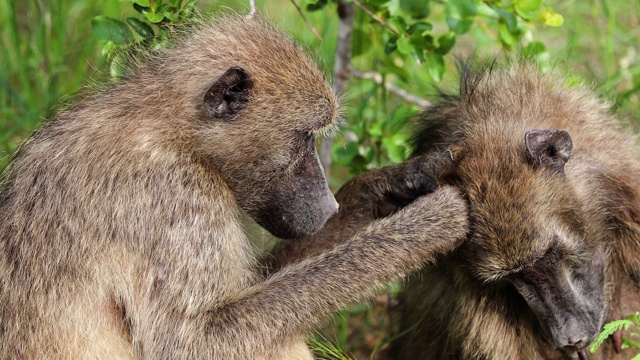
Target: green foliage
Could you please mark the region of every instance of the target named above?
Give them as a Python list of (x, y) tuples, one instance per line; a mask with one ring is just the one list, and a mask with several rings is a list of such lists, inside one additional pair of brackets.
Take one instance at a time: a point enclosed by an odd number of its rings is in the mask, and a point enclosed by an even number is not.
[(640, 360), (640, 333), (638, 331), (640, 328), (640, 312), (634, 313), (621, 320), (616, 320), (604, 325), (603, 329), (594, 342), (590, 345), (590, 352), (595, 353), (608, 338), (618, 331), (627, 330), (631, 327), (635, 330), (630, 333), (631, 337), (623, 337), (622, 349), (632, 348), (636, 348), (639, 352), (632, 360)]
[(133, 17), (127, 17), (125, 21), (100, 15), (93, 18), (92, 23), (94, 37), (103, 44), (103, 56), (107, 57), (110, 64), (110, 75), (116, 79), (126, 75), (126, 69), (131, 51), (135, 51), (143, 49), (152, 49), (156, 50), (166, 46), (173, 31), (188, 21), (195, 13), (196, 0), (170, 0), (166, 2), (162, 0), (119, 0), (123, 2), (131, 2), (134, 10), (143, 16), (143, 20)]
[[(451, 52), (458, 47), (462, 38), (464, 47), (470, 35), (483, 38), (479, 44), (496, 46), (508, 52), (518, 49), (527, 57), (537, 59), (545, 56), (547, 49), (543, 42), (524, 39), (525, 34), (531, 34), (534, 28), (552, 24), (551, 18), (557, 14), (541, 0), (502, 1), (460, 0), (437, 1), (421, 0), (352, 0), (357, 12), (353, 30), (352, 67), (363, 71), (378, 73), (382, 81), (373, 82), (352, 80), (347, 101), (355, 105), (349, 109), (345, 130), (348, 140), (339, 139), (333, 147), (333, 160), (336, 165), (349, 168), (349, 174), (358, 174), (372, 168), (406, 160), (411, 151), (409, 132), (406, 128), (409, 119), (419, 113), (421, 108), (391, 94), (387, 91), (388, 85), (411, 85), (402, 90), (415, 94), (430, 94), (440, 84), (453, 77)], [(335, 16), (335, 0), (306, 0), (308, 14), (322, 12), (329, 16)]]

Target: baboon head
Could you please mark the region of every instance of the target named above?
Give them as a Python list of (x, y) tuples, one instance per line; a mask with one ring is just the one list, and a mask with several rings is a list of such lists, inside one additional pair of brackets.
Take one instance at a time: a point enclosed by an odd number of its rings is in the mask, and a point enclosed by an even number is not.
[(562, 129), (536, 128), (549, 117), (566, 115), (551, 113), (554, 106), (567, 100), (550, 93), (548, 98), (537, 99), (543, 95), (528, 89), (545, 88), (534, 83), (535, 75), (522, 75), (523, 79), (498, 74), (495, 80), (482, 78), (481, 75), (466, 75), (460, 97), (446, 98), (424, 115), (429, 125), (417, 138), (418, 152), (442, 152), (443, 163), (439, 176), (441, 182), (459, 186), (469, 201), (471, 230), (468, 241), (456, 255), (480, 286), (491, 286), (499, 283), (518, 292), (536, 317), (547, 335), (559, 348), (569, 351), (581, 350), (593, 340), (601, 328), (605, 306), (605, 253), (589, 229), (582, 206), (565, 171), (565, 166), (571, 159), (573, 144), (571, 135)]
[(197, 32), (198, 37), (187, 39), (188, 46), (181, 48), (185, 71), (190, 74), (183, 79), (195, 79), (186, 86), (192, 89), (193, 96), (185, 103), (195, 103), (195, 125), (190, 141), (199, 144), (196, 155), (215, 168), (234, 194), (239, 205), (262, 226), (279, 238), (295, 238), (318, 230), (337, 209), (338, 205), (329, 189), (315, 149), (316, 133), (334, 127), (339, 110), (339, 101), (314, 61), (290, 39), (264, 21), (257, 20), (248, 21), (231, 17), (216, 20), (217, 25), (211, 29)]

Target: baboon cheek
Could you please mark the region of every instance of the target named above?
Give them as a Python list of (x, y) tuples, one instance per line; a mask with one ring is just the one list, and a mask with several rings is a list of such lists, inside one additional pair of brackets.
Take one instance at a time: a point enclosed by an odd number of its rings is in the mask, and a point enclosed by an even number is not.
[(308, 154), (291, 175), (285, 177), (277, 183), (267, 198), (257, 210), (251, 213), (252, 217), (262, 226), (275, 236), (284, 239), (295, 239), (315, 232), (323, 226), (330, 216), (337, 212), (338, 204), (329, 189), (317, 155), (315, 151)]

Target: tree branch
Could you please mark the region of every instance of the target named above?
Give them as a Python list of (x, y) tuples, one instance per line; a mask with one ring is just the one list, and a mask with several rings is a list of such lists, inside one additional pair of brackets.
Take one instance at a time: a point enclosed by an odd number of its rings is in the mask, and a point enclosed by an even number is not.
[[(339, 0), (337, 10), (339, 17), (339, 29), (335, 59), (333, 74), (334, 82), (333, 87), (337, 94), (343, 94), (350, 79), (351, 46), (352, 40), (353, 23), (355, 18), (355, 10), (352, 3), (345, 0)], [(332, 150), (333, 140), (328, 138), (324, 138), (321, 144), (320, 153), (320, 159), (326, 175), (329, 179), (329, 173), (332, 160)]]
[(352, 2), (368, 15), (383, 26), (388, 29), (395, 34), (399, 34), (399, 32), (394, 28), (387, 23), (381, 18), (372, 12), (361, 3), (357, 0), (352, 0)]
[(389, 82), (385, 82), (382, 75), (376, 72), (363, 72), (355, 69), (351, 69), (351, 75), (358, 78), (372, 80), (378, 84), (384, 85), (385, 89), (391, 93), (397, 96), (410, 103), (412, 103), (422, 108), (430, 106), (431, 104), (428, 100), (424, 99), (412, 94), (407, 91), (396, 86)]
[(257, 11), (255, 0), (249, 0), (250, 7), (250, 11), (247, 16), (247, 18), (253, 18), (255, 15)]
[(290, 0), (291, 2), (297, 10), (299, 14), (305, 22), (307, 26), (313, 33), (319, 41), (322, 41), (322, 38), (317, 31), (313, 26), (308, 20), (301, 9), (294, 0)]

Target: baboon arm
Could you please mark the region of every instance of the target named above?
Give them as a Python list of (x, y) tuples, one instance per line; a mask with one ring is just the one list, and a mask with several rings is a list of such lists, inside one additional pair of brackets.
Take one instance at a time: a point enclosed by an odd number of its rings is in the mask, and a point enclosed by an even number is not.
[(281, 241), (265, 259), (265, 267), (270, 274), (285, 266), (301, 260), (307, 257), (323, 253), (350, 238), (377, 219), (383, 218), (395, 212), (418, 197), (433, 192), (437, 187), (435, 176), (441, 160), (438, 154), (431, 153), (426, 155), (413, 158), (401, 164), (388, 166), (358, 176), (352, 179), (341, 188), (336, 195), (336, 199), (340, 205), (339, 211), (329, 219), (325, 225), (319, 232), (294, 241)]
[[(467, 229), (466, 204), (452, 188), (443, 188), (431, 195), (419, 199), (394, 215), (375, 222), (346, 242), (326, 252), (284, 267), (265, 281), (249, 289), (235, 301), (210, 313), (205, 328), (213, 341), (225, 343), (248, 336), (258, 337), (257, 341), (238, 343), (234, 350), (242, 352), (239, 357), (260, 351), (249, 347), (255, 344), (278, 344), (278, 340), (302, 333), (320, 320), (353, 301), (369, 296), (388, 281), (398, 280), (427, 262), (434, 262), (437, 257), (453, 250), (465, 236)], [(224, 354), (216, 354), (216, 358), (226, 358)]]

